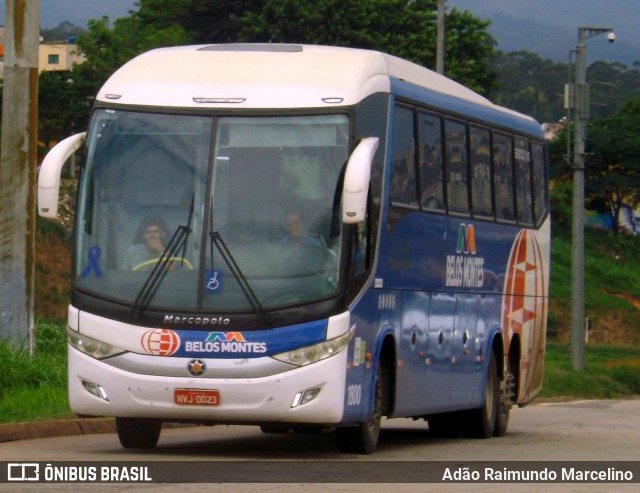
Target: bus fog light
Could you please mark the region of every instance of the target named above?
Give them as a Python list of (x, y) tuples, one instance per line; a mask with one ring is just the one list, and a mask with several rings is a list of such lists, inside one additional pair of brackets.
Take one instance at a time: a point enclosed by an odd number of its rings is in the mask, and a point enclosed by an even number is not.
[(300, 405), (303, 405), (315, 399), (319, 394), (321, 389), (320, 388), (316, 388), (314, 389), (308, 390), (304, 392), (301, 400)]
[(321, 390), (320, 388), (313, 388), (315, 389), (310, 389), (303, 392), (298, 392), (295, 396), (291, 405), (291, 409), (305, 404), (315, 399), (319, 394)]
[(93, 395), (104, 400), (104, 401), (109, 402), (109, 399), (106, 390), (101, 386), (95, 383), (86, 380), (82, 380), (82, 384), (85, 389), (86, 390)]
[(302, 393), (300, 392), (296, 394), (291, 405), (291, 408), (293, 408), (297, 407), (300, 403), (302, 397)]

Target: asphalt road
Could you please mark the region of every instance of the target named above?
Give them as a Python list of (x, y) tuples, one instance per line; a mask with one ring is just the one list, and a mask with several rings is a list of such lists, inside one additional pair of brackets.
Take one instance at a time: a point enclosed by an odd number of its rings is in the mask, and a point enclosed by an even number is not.
[[(162, 468), (179, 471), (182, 477), (187, 469), (195, 474), (210, 471), (216, 492), (351, 491), (397, 493), (420, 491), (573, 491), (577, 492), (640, 491), (640, 399), (608, 401), (588, 401), (540, 404), (513, 410), (507, 437), (486, 440), (433, 438), (424, 421), (392, 420), (385, 422), (377, 451), (372, 456), (348, 455), (338, 451), (332, 435), (265, 435), (257, 427), (225, 426), (163, 429), (158, 448), (150, 452), (128, 451), (121, 448), (115, 434), (88, 435), (15, 441), (0, 444), (0, 461), (25, 462), (54, 461), (102, 461), (138, 465), (151, 461), (163, 461)], [(599, 467), (620, 467), (619, 461), (627, 461), (635, 476), (635, 484), (589, 483), (527, 483), (523, 484), (487, 483), (413, 483), (416, 465), (427, 470), (442, 463), (437, 461), (447, 461), (446, 465), (462, 466), (471, 464), (471, 470), (488, 466), (499, 471), (506, 465), (510, 468), (514, 461), (527, 461), (524, 466), (537, 471), (544, 467), (542, 461), (561, 461), (569, 467), (584, 468), (580, 461), (599, 461)], [(189, 483), (181, 484), (91, 484), (91, 492), (134, 491), (172, 492), (178, 489), (183, 493), (209, 491), (207, 484)], [(69, 491), (69, 484), (38, 484), (0, 483), (0, 491)], [(263, 483), (252, 473), (269, 472), (269, 468), (281, 475), (284, 468), (291, 468), (291, 477), (285, 484)], [(225, 483), (215, 472), (232, 471), (234, 465), (244, 481), (255, 483)], [(307, 468), (301, 471), (293, 460), (321, 467), (310, 476)], [(258, 468), (238, 462), (234, 464), (228, 461), (261, 461)], [(75, 484), (73, 491), (89, 491), (88, 487)], [(336, 481), (329, 484), (310, 481), (334, 481), (333, 473)], [(328, 468), (325, 461), (334, 461)], [(390, 476), (396, 484), (388, 483)], [(207, 464), (193, 464), (202, 461)]]

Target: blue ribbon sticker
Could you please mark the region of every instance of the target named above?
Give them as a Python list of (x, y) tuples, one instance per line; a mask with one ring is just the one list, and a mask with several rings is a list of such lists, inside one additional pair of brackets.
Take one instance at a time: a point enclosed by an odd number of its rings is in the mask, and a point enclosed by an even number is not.
[(96, 246), (89, 247), (87, 254), (88, 264), (82, 272), (80, 277), (85, 280), (93, 271), (97, 278), (101, 278), (102, 272), (98, 264), (101, 256), (101, 251), (100, 247)]

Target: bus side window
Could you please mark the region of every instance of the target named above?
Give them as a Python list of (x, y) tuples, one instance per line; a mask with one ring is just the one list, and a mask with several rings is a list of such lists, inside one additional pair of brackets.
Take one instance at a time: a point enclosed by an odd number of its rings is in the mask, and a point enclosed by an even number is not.
[(424, 210), (429, 210), (444, 211), (443, 186), (442, 130), (441, 129), (441, 120), (439, 117), (422, 113), (419, 113), (419, 155), (420, 189), (421, 205)]
[(492, 217), (492, 202), (491, 198), (492, 194), (491, 181), (490, 156), (490, 138), (489, 131), (485, 129), (474, 127), (470, 127), (470, 154), (472, 178), (472, 208), (474, 216), (487, 217)]
[(368, 226), (368, 219), (357, 224), (354, 236), (353, 257), (353, 275), (357, 276), (366, 273), (369, 267), (368, 250), (368, 239), (369, 235)]
[(512, 154), (512, 145), (510, 137), (502, 134), (494, 134), (494, 141), (493, 163), (494, 171), (494, 181), (496, 208), (496, 219), (506, 221), (515, 221), (515, 213), (513, 197), (513, 177)]
[(396, 106), (394, 114), (393, 133), (391, 183), (390, 198), (392, 204), (413, 207), (417, 207), (417, 195), (415, 167), (415, 155), (413, 111), (404, 107)]
[(459, 122), (445, 121), (446, 145), (446, 172), (448, 208), (450, 212), (468, 214), (469, 212), (468, 189), (468, 169), (467, 164), (468, 160), (467, 151), (466, 125)]
[(515, 146), (515, 165), (516, 204), (517, 218), (519, 223), (523, 225), (531, 226), (533, 222), (532, 209), (531, 166), (531, 154), (529, 146), (529, 141), (519, 137), (514, 138)]
[(532, 143), (533, 182), (534, 196), (534, 215), (536, 225), (539, 225), (546, 215), (548, 211), (548, 183), (545, 166), (544, 146), (539, 143)]

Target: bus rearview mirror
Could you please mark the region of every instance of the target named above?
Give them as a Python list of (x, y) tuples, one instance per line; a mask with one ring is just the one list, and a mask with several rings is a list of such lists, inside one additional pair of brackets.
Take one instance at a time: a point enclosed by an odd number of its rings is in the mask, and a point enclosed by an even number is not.
[(85, 141), (86, 133), (82, 132), (74, 135), (63, 140), (54, 146), (45, 157), (40, 168), (38, 179), (38, 212), (41, 217), (56, 218), (58, 207), (61, 172), (64, 165), (71, 155), (81, 148)]
[(343, 203), (343, 223), (348, 224), (356, 224), (364, 221), (365, 217), (372, 162), (380, 140), (376, 137), (369, 137), (362, 140), (357, 146), (351, 155), (348, 161), (345, 173), (342, 201)]

